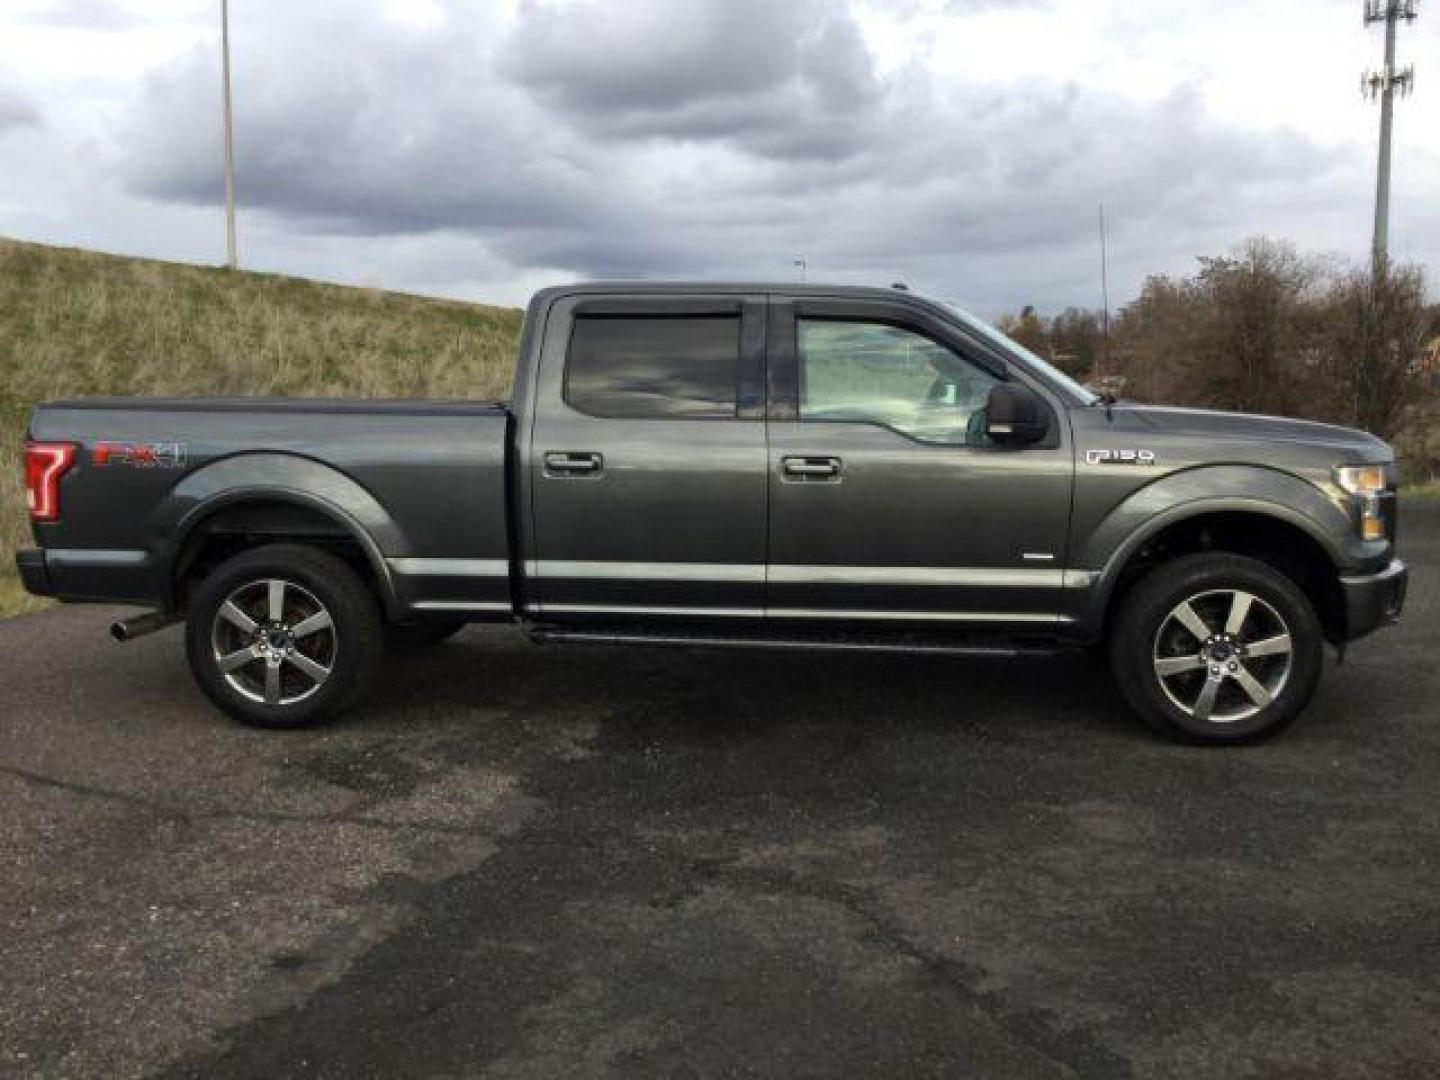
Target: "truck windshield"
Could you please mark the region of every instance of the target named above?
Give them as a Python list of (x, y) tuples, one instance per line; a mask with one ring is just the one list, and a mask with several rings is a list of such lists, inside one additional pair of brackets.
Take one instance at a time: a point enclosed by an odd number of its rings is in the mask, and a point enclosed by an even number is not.
[(968, 328), (984, 339), (1006, 351), (1019, 355), (1025, 362), (1052, 385), (1056, 386), (1074, 398), (1079, 404), (1090, 405), (1100, 400), (1100, 396), (1022, 345), (1002, 333), (998, 330), (953, 304), (946, 304), (947, 308)]

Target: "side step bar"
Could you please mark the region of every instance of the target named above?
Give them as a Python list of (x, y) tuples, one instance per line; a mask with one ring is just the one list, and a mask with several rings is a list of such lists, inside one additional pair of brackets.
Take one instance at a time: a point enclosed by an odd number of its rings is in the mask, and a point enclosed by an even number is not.
[(1053, 655), (1064, 650), (1061, 644), (1045, 641), (1006, 641), (1002, 639), (969, 640), (934, 636), (877, 636), (871, 639), (826, 634), (777, 636), (749, 635), (724, 635), (707, 632), (650, 631), (635, 629), (583, 629), (539, 627), (530, 629), (529, 637), (538, 644), (561, 643), (572, 644), (715, 648), (741, 648), (797, 651), (850, 652), (1002, 658)]

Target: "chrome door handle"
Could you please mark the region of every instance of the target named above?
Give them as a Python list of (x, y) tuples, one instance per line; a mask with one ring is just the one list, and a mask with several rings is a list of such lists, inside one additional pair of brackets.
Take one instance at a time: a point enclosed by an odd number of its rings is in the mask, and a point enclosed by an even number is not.
[(544, 465), (547, 473), (553, 475), (574, 475), (599, 473), (603, 466), (602, 454), (590, 452), (547, 452), (544, 456)]
[(803, 480), (825, 480), (838, 478), (840, 474), (841, 459), (834, 457), (785, 457), (782, 464), (783, 471), (786, 476)]

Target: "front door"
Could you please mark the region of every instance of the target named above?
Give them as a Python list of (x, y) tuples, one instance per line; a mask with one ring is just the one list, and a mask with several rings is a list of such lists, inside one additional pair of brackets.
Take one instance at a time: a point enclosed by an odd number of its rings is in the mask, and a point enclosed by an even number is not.
[(528, 462), (533, 518), (527, 557), (526, 612), (545, 623), (672, 619), (677, 622), (758, 620), (763, 614), (766, 519), (766, 466), (763, 381), (764, 299), (660, 296), (610, 300), (583, 296), (556, 302), (547, 321)]
[(776, 622), (902, 628), (987, 625), (1037, 628), (1057, 622), (1073, 476), (1068, 427), (1052, 402), (1051, 435), (1040, 444), (1013, 449), (992, 445), (985, 434), (983, 408), (995, 382), (1016, 377), (995, 354), (982, 352), (943, 320), (916, 314), (911, 306), (878, 302), (776, 298), (770, 310), (771, 369), (767, 615)]

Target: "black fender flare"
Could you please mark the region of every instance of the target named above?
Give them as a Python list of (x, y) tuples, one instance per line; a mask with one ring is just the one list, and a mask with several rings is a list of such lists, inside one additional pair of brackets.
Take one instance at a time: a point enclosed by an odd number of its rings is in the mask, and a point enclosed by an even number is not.
[(168, 609), (176, 603), (174, 578), (177, 561), (198, 528), (220, 511), (247, 502), (282, 502), (314, 511), (331, 520), (360, 547), (378, 582), (385, 611), (393, 616), (397, 608), (395, 589), (387, 558), (409, 554), (409, 545), (399, 525), (368, 490), (338, 469), (301, 455), (264, 451), (234, 455), (215, 461), (186, 476), (151, 513), (144, 528)]
[(1134, 555), (1163, 530), (1188, 520), (1215, 513), (1244, 513), (1267, 517), (1297, 529), (1317, 545), (1339, 572), (1354, 562), (1356, 553), (1346, 545), (1359, 542), (1345, 508), (1312, 483), (1290, 473), (1261, 466), (1219, 465), (1186, 470), (1163, 477), (1131, 494), (1110, 510), (1092, 531), (1071, 565), (1098, 569), (1079, 571), (1089, 576), (1085, 621), (1098, 632), (1124, 569)]

